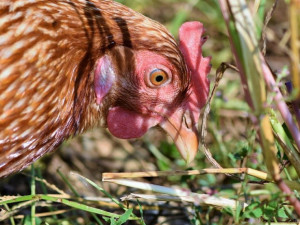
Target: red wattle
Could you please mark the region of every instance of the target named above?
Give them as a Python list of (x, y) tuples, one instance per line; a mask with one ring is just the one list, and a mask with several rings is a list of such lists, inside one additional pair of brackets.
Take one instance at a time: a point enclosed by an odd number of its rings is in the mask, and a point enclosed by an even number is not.
[(108, 128), (109, 130), (115, 137), (124, 139), (137, 138), (138, 138), (144, 135), (148, 130), (150, 128), (157, 125), (160, 121), (159, 118), (154, 117), (154, 116), (149, 117), (151, 116), (144, 115), (130, 111), (121, 107), (114, 107), (110, 109), (109, 110), (109, 111), (107, 119)]

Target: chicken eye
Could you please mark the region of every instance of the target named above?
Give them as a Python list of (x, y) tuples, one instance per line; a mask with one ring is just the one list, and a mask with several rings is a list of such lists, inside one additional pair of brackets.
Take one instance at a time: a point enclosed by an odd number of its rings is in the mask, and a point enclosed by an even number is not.
[(154, 69), (150, 74), (150, 80), (151, 84), (155, 86), (159, 86), (165, 83), (168, 79), (169, 78), (167, 73), (163, 70), (159, 69)]

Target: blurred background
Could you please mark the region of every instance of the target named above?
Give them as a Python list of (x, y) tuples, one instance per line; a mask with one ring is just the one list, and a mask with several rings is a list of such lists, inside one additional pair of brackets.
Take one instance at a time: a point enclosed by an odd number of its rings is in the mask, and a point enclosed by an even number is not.
[[(70, 176), (70, 171), (74, 171), (94, 181), (112, 195), (118, 198), (136, 190), (101, 182), (101, 173), (108, 172), (202, 169), (212, 167), (202, 152), (198, 153), (195, 161), (187, 168), (176, 149), (171, 139), (158, 129), (151, 129), (142, 139), (132, 140), (120, 140), (113, 137), (104, 129), (95, 128), (82, 135), (69, 140), (62, 145), (57, 151), (44, 157), (34, 164), (36, 174), (67, 193), (71, 193), (70, 188), (58, 173), (58, 171), (66, 176), (72, 185), (81, 196), (99, 197), (103, 195), (75, 176)], [(195, 192), (209, 194), (242, 200), (249, 200), (253, 203), (265, 204), (275, 210), (264, 211), (256, 218), (252, 215), (236, 217), (230, 210), (220, 210), (215, 208), (190, 206), (182, 203), (165, 203), (165, 209), (144, 211), (145, 224), (227, 224), (241, 223), (250, 224), (253, 217), (254, 225), (280, 214), (287, 221), (293, 221), (293, 216), (283, 213), (278, 205), (283, 204), (284, 200), (275, 185), (271, 184), (264, 185), (254, 179), (249, 182), (248, 178), (241, 182), (225, 175), (216, 175), (208, 174), (199, 176), (175, 176), (146, 179), (140, 181), (167, 186), (176, 186), (190, 189)], [(232, 70), (228, 70), (224, 75), (213, 101), (208, 121), (206, 143), (216, 161), (224, 167), (246, 167), (266, 171), (261, 149), (258, 143), (256, 130), (249, 119), (250, 115), (248, 106), (245, 101), (239, 75)], [(222, 62), (234, 63), (227, 35), (227, 31), (217, 0), (119, 0), (119, 2), (147, 16), (164, 24), (173, 35), (177, 38), (178, 29), (183, 22), (196, 20), (204, 24), (208, 40), (203, 48), (203, 56), (212, 56), (212, 70), (209, 77), (213, 86), (216, 70)], [(266, 57), (273, 70), (278, 72), (289, 68), (289, 29), (288, 4), (284, 1), (279, 1), (266, 31), (267, 43)], [(30, 193), (30, 167), (20, 173), (0, 181), (0, 195), (26, 195)], [(93, 224), (92, 219), (83, 212), (78, 211), (72, 214), (65, 214), (58, 216), (60, 222), (64, 224)], [(265, 0), (265, 7), (260, 10), (267, 12), (275, 1)], [(257, 1), (247, 1), (253, 10), (257, 10)], [(37, 193), (44, 193), (43, 186), (37, 183)], [(294, 169), (287, 167), (291, 177), (295, 176)], [(29, 212), (25, 210), (20, 210), (19, 214), (24, 215)], [(284, 157), (280, 155), (280, 160), (285, 161)], [(116, 211), (119, 209), (112, 209), (107, 210)], [(9, 224), (8, 219), (3, 222)], [(135, 224), (133, 221), (126, 224)]]

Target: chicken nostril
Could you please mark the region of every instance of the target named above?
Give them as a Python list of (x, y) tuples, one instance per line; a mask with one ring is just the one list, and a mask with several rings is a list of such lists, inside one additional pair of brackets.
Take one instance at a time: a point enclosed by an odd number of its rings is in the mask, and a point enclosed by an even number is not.
[(207, 36), (202, 36), (201, 39), (201, 44), (203, 44), (208, 40), (209, 36), (205, 35)]
[(191, 117), (191, 115), (189, 111), (186, 111), (183, 116), (183, 120), (185, 124), (185, 125), (188, 129), (192, 129), (193, 123)]

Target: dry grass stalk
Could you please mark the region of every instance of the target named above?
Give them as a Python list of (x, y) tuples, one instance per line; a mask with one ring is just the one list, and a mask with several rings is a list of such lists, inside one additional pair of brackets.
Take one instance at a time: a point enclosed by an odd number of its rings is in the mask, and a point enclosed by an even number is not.
[[(174, 188), (157, 185), (145, 183), (131, 180), (121, 179), (111, 179), (106, 181), (121, 185), (143, 190), (156, 192), (170, 195), (175, 196), (174, 201), (179, 201), (192, 203), (195, 205), (202, 205), (213, 206), (218, 208), (222, 208), (229, 207), (234, 210), (235, 210), (238, 205), (241, 205), (244, 210), (247, 206), (247, 204), (242, 202), (237, 201), (221, 197), (212, 196), (205, 194), (200, 194), (192, 192), (186, 189)], [(171, 197), (167, 199), (169, 202), (172, 198)], [(158, 198), (157, 201), (162, 200)], [(152, 195), (152, 201), (154, 198)]]
[(171, 176), (197, 175), (210, 174), (245, 174), (267, 181), (271, 181), (272, 179), (267, 173), (256, 170), (249, 168), (228, 168), (224, 169), (224, 168), (220, 169), (210, 168), (208, 169), (197, 170), (179, 171), (157, 171), (137, 172), (133, 172), (111, 173), (103, 173), (102, 176), (102, 181), (105, 181), (113, 179), (129, 178), (150, 177)]

